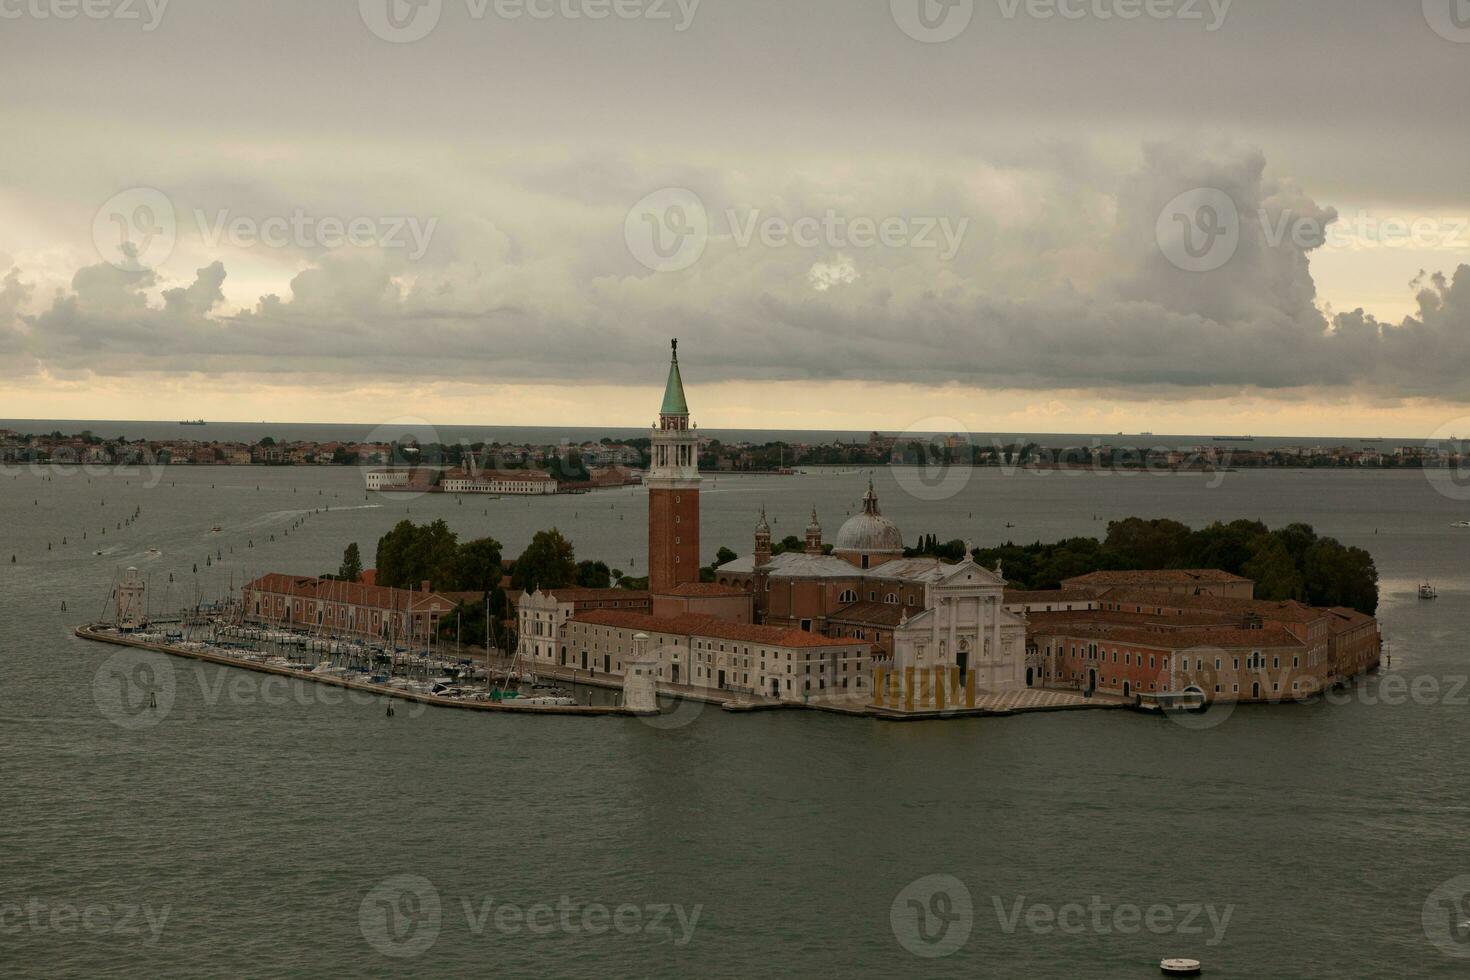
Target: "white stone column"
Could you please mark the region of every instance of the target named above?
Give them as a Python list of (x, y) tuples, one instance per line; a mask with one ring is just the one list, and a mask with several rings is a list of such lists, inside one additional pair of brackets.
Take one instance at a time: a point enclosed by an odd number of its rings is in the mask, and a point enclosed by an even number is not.
[(1003, 652), (1001, 642), (1001, 633), (1000, 624), (1002, 609), (1002, 601), (1000, 595), (992, 598), (992, 629), (993, 651), (993, 661), (998, 667), (1002, 662)]
[(941, 600), (941, 606), (946, 612), (948, 619), (948, 656), (952, 662), (958, 663), (957, 635), (958, 601), (953, 597), (948, 596)]

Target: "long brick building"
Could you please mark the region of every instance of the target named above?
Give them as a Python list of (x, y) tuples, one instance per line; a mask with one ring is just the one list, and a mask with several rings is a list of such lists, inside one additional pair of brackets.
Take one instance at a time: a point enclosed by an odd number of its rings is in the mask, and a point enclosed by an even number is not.
[(423, 645), (436, 635), (440, 621), (451, 614), (459, 604), (455, 599), (429, 590), (426, 583), (421, 592), (271, 572), (243, 586), (243, 619), (248, 623), (299, 630), (320, 631), (323, 635), (342, 638), (370, 639)]

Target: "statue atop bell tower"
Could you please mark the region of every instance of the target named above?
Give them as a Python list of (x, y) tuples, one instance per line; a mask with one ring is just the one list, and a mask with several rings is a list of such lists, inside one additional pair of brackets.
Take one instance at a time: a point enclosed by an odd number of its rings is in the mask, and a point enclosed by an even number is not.
[(651, 437), (652, 462), (648, 477), (649, 503), (649, 588), (652, 593), (669, 592), (680, 585), (699, 582), (700, 550), (700, 530), (698, 448), (698, 431), (691, 423), (683, 386), (676, 339), (672, 341), (671, 361), (659, 417)]

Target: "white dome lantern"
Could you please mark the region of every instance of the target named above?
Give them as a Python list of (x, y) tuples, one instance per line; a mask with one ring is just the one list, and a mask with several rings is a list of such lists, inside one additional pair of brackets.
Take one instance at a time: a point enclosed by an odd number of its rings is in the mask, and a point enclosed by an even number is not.
[(880, 562), (902, 556), (904, 548), (902, 534), (894, 523), (881, 515), (875, 490), (870, 480), (869, 488), (863, 499), (863, 511), (847, 520), (838, 532), (834, 547), (834, 554), (846, 558), (863, 567), (870, 567), (870, 558), (877, 558)]

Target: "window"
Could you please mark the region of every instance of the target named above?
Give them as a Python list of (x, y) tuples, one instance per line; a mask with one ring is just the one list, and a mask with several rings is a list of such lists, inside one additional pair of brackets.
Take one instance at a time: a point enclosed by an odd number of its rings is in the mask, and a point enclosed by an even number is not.
[(839, 596), (839, 602), (846, 604), (857, 602), (857, 593), (853, 590), (848, 589), (842, 592)]

